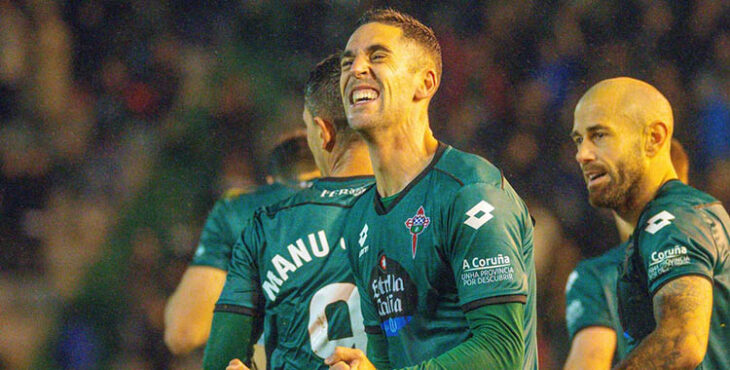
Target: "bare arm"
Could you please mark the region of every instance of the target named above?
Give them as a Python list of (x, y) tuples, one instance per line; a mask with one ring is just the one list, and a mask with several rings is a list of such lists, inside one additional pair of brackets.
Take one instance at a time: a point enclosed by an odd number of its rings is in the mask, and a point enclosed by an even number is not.
[(706, 352), (708, 341), (713, 296), (711, 283), (704, 277), (691, 275), (677, 278), (664, 285), (655, 295), (653, 299), (654, 313), (657, 324), (657, 328), (643, 340), (618, 367), (618, 369), (643, 369), (647, 368), (666, 369), (682, 368), (695, 369), (702, 361)]
[(610, 369), (616, 347), (617, 339), (617, 333), (611, 328), (600, 326), (591, 326), (580, 330), (573, 339), (569, 355), (565, 365), (564, 369), (568, 370), (579, 369), (594, 369), (599, 370)]
[(205, 266), (190, 266), (184, 274), (176, 290), (167, 302), (164, 316), (165, 326), (164, 341), (171, 352), (177, 355), (185, 354), (203, 345), (209, 337), (215, 304), (223, 288), (226, 278), (227, 272), (217, 268)]

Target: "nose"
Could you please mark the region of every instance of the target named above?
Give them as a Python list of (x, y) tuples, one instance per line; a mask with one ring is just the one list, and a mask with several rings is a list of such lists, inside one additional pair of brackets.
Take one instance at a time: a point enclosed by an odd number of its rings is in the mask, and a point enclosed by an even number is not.
[(578, 144), (577, 149), (576, 155), (575, 157), (577, 162), (582, 165), (590, 162), (595, 160), (595, 153), (592, 146), (588, 140), (584, 140), (582, 143)]
[(360, 54), (355, 57), (352, 63), (351, 70), (354, 75), (359, 78), (369, 75), (370, 71), (370, 67), (366, 55)]

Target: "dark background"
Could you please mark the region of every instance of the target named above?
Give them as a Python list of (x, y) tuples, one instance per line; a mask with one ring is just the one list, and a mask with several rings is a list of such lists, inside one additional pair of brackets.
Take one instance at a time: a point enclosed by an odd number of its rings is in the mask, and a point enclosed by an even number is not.
[(685, 145), (692, 161), (691, 183), (728, 203), (730, 196), (730, 7), (729, 1), (425, 1), (145, 1), (141, 0), (29, 1), (0, 0), (0, 368), (199, 368), (200, 350), (187, 358), (173, 358), (162, 345), (162, 308), (191, 256), (207, 212), (221, 193), (232, 186), (249, 187), (263, 181), (265, 157), (276, 137), (301, 124), (302, 90), (310, 67), (344, 44), (364, 9), (387, 4), (411, 14), (433, 28), (443, 47), (444, 79), (431, 108), (431, 125), (440, 141), (483, 155), (502, 168), (537, 220), (535, 255), (538, 275), (539, 351), (543, 369), (560, 368), (569, 348), (564, 322), (564, 283), (578, 259), (599, 254), (618, 242), (610, 214), (590, 209), (569, 136), (574, 105), (584, 90), (603, 78), (626, 75), (645, 80), (663, 92), (674, 106), (677, 138)]

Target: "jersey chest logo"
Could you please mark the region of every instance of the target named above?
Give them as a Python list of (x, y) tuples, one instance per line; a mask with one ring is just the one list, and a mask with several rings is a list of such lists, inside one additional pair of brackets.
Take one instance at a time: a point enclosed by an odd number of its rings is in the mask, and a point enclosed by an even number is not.
[(424, 231), (428, 227), (430, 223), (430, 218), (426, 216), (423, 206), (420, 206), (417, 212), (413, 217), (409, 218), (405, 221), (405, 225), (407, 229), (408, 229), (412, 236), (412, 257), (414, 260), (417, 250), (417, 241), (418, 235)]

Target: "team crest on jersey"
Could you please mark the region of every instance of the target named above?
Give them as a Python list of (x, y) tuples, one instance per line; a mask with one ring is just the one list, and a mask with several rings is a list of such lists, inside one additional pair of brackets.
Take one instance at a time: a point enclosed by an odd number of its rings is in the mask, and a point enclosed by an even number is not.
[(412, 236), (412, 256), (414, 260), (417, 249), (417, 241), (418, 235), (424, 231), (428, 227), (430, 223), (430, 218), (426, 216), (423, 206), (420, 206), (417, 212), (413, 217), (409, 218), (405, 221), (405, 225), (408, 229)]

